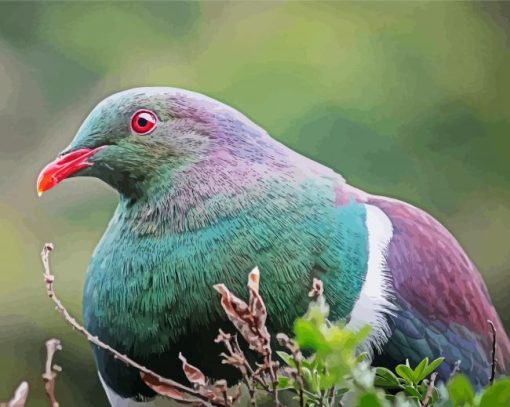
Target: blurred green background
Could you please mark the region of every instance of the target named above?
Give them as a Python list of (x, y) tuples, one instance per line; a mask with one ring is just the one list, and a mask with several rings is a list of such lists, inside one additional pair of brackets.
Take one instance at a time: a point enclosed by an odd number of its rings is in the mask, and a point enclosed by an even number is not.
[(482, 271), (503, 321), (510, 328), (510, 292), (508, 239), (510, 223), (510, 134), (510, 3), (365, 2), (355, 3), (194, 2), (150, 3), (19, 3), (0, 3), (0, 253), (0, 400), (7, 398), (21, 379), (29, 380), (32, 388), (28, 406), (46, 405), (41, 382), (44, 341), (54, 335), (62, 340), (64, 349), (56, 358), (65, 371), (58, 378), (57, 391), (62, 406), (107, 405), (95, 373), (89, 345), (60, 319), (46, 296), (38, 255), (45, 241), (54, 241), (53, 268), (57, 278), (56, 289), (73, 314), (80, 316), (81, 291), (87, 262), (115, 207), (117, 194), (95, 179), (73, 179), (37, 199), (34, 183), (39, 170), (70, 142), (82, 120), (98, 101), (118, 90), (141, 85), (175, 86), (202, 92), (236, 107), (289, 146), (336, 169), (351, 183), (368, 191), (401, 198), (429, 211), (453, 232)]

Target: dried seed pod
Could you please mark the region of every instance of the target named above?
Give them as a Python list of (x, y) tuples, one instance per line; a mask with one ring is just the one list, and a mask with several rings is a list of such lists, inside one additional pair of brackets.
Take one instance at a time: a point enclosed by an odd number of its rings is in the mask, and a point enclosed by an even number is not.
[(190, 382), (194, 384), (202, 387), (207, 385), (207, 380), (205, 376), (201, 370), (192, 365), (188, 363), (184, 356), (179, 352), (179, 358), (183, 364), (183, 370), (187, 378)]

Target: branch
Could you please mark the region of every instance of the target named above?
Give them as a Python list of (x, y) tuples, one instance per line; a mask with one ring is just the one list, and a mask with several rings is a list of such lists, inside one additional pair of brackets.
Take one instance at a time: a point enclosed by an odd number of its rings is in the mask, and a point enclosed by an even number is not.
[(144, 366), (139, 364), (131, 359), (126, 355), (119, 352), (93, 335), (75, 320), (68, 312), (56, 295), (54, 289), (53, 285), (55, 278), (50, 272), (49, 261), (49, 254), (54, 248), (53, 243), (46, 243), (41, 253), (41, 257), (44, 269), (44, 275), (48, 297), (54, 302), (56, 309), (61, 315), (72, 327), (75, 330), (84, 336), (88, 341), (112, 354), (117, 359), (123, 362), (127, 365), (136, 369), (145, 375), (157, 380), (158, 382), (179, 390), (194, 397), (194, 400), (189, 399), (190, 402), (199, 403), (206, 407), (211, 407), (218, 404), (211, 404), (209, 398), (203, 395), (197, 390), (188, 387), (170, 379), (165, 378)]
[(488, 322), (491, 328), (492, 334), (492, 344), (491, 365), (491, 374), (489, 380), (490, 384), (492, 385), (495, 379), (497, 362), (496, 355), (496, 351), (497, 333), (496, 329), (492, 321), (488, 319), (487, 323)]
[(12, 399), (7, 402), (1, 402), (0, 407), (24, 407), (27, 399), (29, 390), (29, 386), (27, 382), (23, 381), (17, 388)]
[(49, 407), (59, 407), (59, 404), (56, 398), (55, 393), (55, 384), (58, 373), (62, 370), (59, 366), (53, 364), (53, 360), (54, 356), (57, 351), (62, 349), (59, 339), (54, 338), (46, 341), (46, 357), (45, 370), (42, 376), (43, 380), (45, 383), (45, 389), (49, 402)]
[(431, 376), (430, 379), (425, 397), (422, 403), (422, 407), (426, 407), (428, 406), (433, 394), (435, 381), (438, 373), (434, 372)]

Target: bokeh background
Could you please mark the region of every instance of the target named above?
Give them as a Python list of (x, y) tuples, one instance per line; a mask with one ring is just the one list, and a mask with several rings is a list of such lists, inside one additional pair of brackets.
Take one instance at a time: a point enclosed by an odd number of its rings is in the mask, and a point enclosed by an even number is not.
[(84, 117), (99, 100), (116, 91), (135, 86), (158, 85), (181, 87), (205, 93), (236, 107), (284, 143), (336, 169), (353, 184), (369, 191), (401, 198), (429, 211), (454, 233), (483, 273), (491, 294), (505, 324), (510, 329), (509, 233), (510, 225), (510, 110), (510, 3), (367, 2), (351, 3), (199, 2), (145, 3), (0, 3), (0, 9), (0, 400), (7, 398), (22, 378), (30, 382), (32, 389), (28, 406), (46, 405), (40, 377), (45, 339), (55, 336), (62, 340), (64, 349), (56, 358), (64, 370), (58, 380), (57, 391), (62, 406), (106, 405), (87, 343), (62, 321), (47, 298), (41, 274), (39, 253), (44, 242), (54, 241), (53, 265), (58, 292), (73, 314), (81, 316), (81, 292), (87, 262), (116, 205), (116, 193), (95, 179), (72, 179), (38, 199), (34, 190), (37, 172), (69, 143)]

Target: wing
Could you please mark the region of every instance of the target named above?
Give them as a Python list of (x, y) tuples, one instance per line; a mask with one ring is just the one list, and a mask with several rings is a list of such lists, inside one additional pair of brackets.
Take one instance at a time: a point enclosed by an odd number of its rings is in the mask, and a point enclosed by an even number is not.
[(468, 375), (476, 386), (487, 384), (490, 374), (492, 338), (487, 320), (493, 321), (498, 332), (497, 355), (499, 374), (508, 371), (510, 363), (510, 343), (493, 305), (481, 276), (453, 236), (440, 224), (428, 214), (412, 206), (396, 200), (362, 194), (362, 200), (381, 209), (392, 222), (393, 236), (389, 244), (386, 255), (387, 268), (391, 274), (397, 311), (387, 318), (392, 332), (389, 342), (384, 346), (382, 354), (375, 363), (394, 365), (408, 358), (414, 365), (424, 357), (435, 358), (443, 355), (446, 359), (439, 371), (440, 377), (446, 381), (457, 359), (461, 361), (460, 370)]

